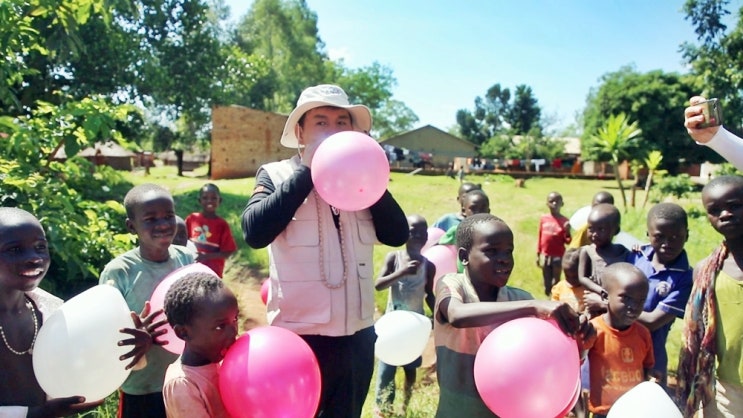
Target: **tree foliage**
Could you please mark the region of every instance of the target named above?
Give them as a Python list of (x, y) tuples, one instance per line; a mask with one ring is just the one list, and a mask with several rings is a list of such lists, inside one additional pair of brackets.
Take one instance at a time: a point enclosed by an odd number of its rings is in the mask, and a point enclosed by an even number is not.
[[(95, 167), (88, 161), (75, 155), (79, 149), (102, 139), (121, 139), (115, 128), (117, 120), (128, 119), (131, 109), (126, 107), (114, 107), (101, 98), (92, 98), (56, 105), (40, 102), (29, 116), (0, 117), (0, 130), (6, 133), (3, 151), (0, 155), (0, 176), (3, 186), (0, 192), (0, 205), (19, 207), (29, 211), (39, 218), (46, 231), (52, 255), (52, 266), (42, 286), (60, 296), (67, 297), (95, 283), (102, 267), (115, 256), (131, 247), (132, 241), (124, 226), (125, 213), (119, 200), (130, 186), (118, 173), (106, 166)], [(62, 163), (52, 158), (61, 146), (65, 146), (68, 159)]]
[(639, 128), (637, 122), (631, 122), (627, 115), (621, 113), (617, 115), (610, 115), (605, 124), (599, 128), (586, 144), (593, 154), (599, 156), (598, 161), (608, 161), (612, 163), (614, 174), (618, 184), (621, 194), (624, 208), (627, 209), (627, 201), (625, 191), (619, 173), (619, 166), (622, 161), (630, 158), (637, 146), (638, 141), (642, 132)]
[(659, 70), (639, 74), (633, 67), (624, 67), (619, 70), (602, 76), (600, 85), (589, 93), (586, 107), (583, 114), (584, 130), (582, 141), (583, 160), (606, 160), (606, 156), (596, 154), (597, 149), (590, 146), (590, 136), (606, 124), (610, 116), (623, 113), (636, 122), (643, 133), (643, 141), (628, 151), (630, 160), (641, 159), (651, 150), (657, 150), (666, 155), (679, 156), (679, 158), (667, 158), (663, 160), (664, 168), (675, 174), (682, 156), (689, 162), (700, 162), (714, 158), (714, 152), (697, 146), (690, 139), (679, 119), (680, 109), (684, 108), (696, 89), (695, 77), (689, 76), (682, 76), (675, 73), (665, 73)]
[(531, 88), (525, 85), (517, 85), (512, 98), (510, 90), (497, 83), (488, 89), (483, 97), (477, 96), (474, 101), (474, 110), (461, 109), (457, 111), (456, 118), (460, 134), (466, 139), (478, 145), (483, 144), (498, 134), (509, 133), (513, 135), (525, 135), (532, 134), (538, 130), (541, 136), (542, 127), (540, 123), (541, 110)]
[(725, 125), (739, 133), (743, 127), (743, 97), (740, 93), (743, 89), (743, 74), (740, 70), (743, 66), (743, 15), (738, 10), (736, 26), (730, 31), (725, 23), (726, 17), (731, 14), (728, 9), (730, 0), (687, 0), (684, 6), (687, 20), (692, 22), (699, 44), (689, 42), (682, 44), (682, 50), (685, 61), (691, 65), (693, 73), (702, 80), (701, 88), (694, 93), (701, 93), (708, 97), (717, 97), (723, 101)]

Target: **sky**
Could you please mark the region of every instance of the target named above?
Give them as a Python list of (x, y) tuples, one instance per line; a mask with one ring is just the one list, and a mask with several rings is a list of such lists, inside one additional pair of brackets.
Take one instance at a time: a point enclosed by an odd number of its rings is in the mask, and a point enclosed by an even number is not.
[[(685, 20), (682, 10), (684, 0), (515, 0), (306, 0), (307, 6), (317, 14), (319, 34), (331, 59), (343, 59), (347, 68), (361, 68), (376, 62), (391, 68), (397, 83), (393, 91), (393, 98), (403, 102), (420, 118), (415, 127), (432, 125), (445, 131), (456, 124), (455, 116), (458, 109), (474, 109), (474, 99), (496, 83), (513, 91), (517, 85), (525, 84), (531, 87), (544, 115), (553, 121), (552, 129), (560, 129), (575, 122), (575, 115), (583, 110), (590, 89), (600, 86), (600, 76), (630, 64), (640, 72), (656, 70), (687, 73), (678, 47), (685, 41), (696, 42), (692, 24)], [(234, 20), (244, 16), (252, 2), (248, 0), (226, 0)], [(743, 0), (732, 0), (730, 10), (738, 10)]]

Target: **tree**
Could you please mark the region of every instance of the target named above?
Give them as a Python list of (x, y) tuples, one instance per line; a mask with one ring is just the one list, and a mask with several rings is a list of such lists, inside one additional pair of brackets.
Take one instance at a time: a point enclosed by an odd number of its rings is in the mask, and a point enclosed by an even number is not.
[(460, 133), (463, 137), (476, 144), (483, 144), (499, 133), (509, 132), (514, 135), (529, 135), (536, 128), (541, 132), (543, 128), (540, 124), (541, 110), (531, 88), (525, 85), (517, 85), (512, 101), (510, 89), (495, 84), (488, 89), (484, 97), (476, 97), (474, 101), (475, 107), (473, 111), (463, 109), (457, 110), (456, 118)]
[[(636, 122), (643, 133), (643, 144), (631, 150), (630, 160), (643, 159), (648, 150), (659, 150), (665, 155), (679, 156), (675, 158), (667, 158), (663, 161), (664, 167), (674, 174), (677, 170), (682, 157), (688, 162), (717, 161), (720, 157), (704, 147), (700, 147), (690, 141), (683, 125), (679, 120), (679, 112), (688, 104), (688, 99), (696, 90), (696, 79), (691, 76), (683, 76), (673, 73), (665, 73), (659, 70), (646, 73), (640, 73), (628, 66), (602, 76), (600, 85), (590, 92), (583, 115), (584, 123), (583, 142), (607, 122), (608, 116), (623, 113)], [(590, 149), (583, 147), (584, 159), (594, 159)]]
[(729, 31), (724, 21), (728, 14), (729, 0), (687, 0), (684, 5), (687, 20), (691, 21), (697, 35), (698, 44), (687, 42), (680, 46), (685, 60), (691, 67), (693, 72), (701, 81), (700, 87), (694, 94), (702, 93), (708, 97), (719, 97), (724, 104), (725, 125), (740, 133), (743, 126), (743, 97), (740, 93), (743, 89), (743, 75), (740, 70), (743, 65), (743, 16), (739, 12), (736, 27)]
[(602, 155), (601, 161), (606, 161), (605, 158), (612, 163), (614, 174), (620, 190), (625, 211), (627, 210), (627, 201), (625, 191), (619, 173), (619, 167), (620, 163), (631, 155), (631, 151), (642, 132), (638, 127), (637, 122), (630, 122), (629, 118), (623, 112), (618, 115), (610, 115), (604, 126), (600, 127), (592, 137), (588, 146), (593, 149), (596, 155)]
[(246, 54), (263, 57), (268, 63), (272, 74), (267, 78), (273, 82), (264, 86), (264, 100), (259, 108), (287, 113), (293, 108), (301, 91), (308, 86), (326, 82), (326, 74), (324, 44), (318, 34), (316, 13), (311, 11), (304, 0), (256, 0), (252, 5), (244, 19), (238, 24), (235, 35), (235, 42)]
[(513, 102), (510, 107), (509, 111), (504, 119), (510, 126), (510, 130), (516, 134), (526, 134), (537, 130), (541, 134), (542, 127), (540, 126), (541, 110), (536, 99), (533, 94), (531, 87), (524, 85), (518, 85), (515, 90)]
[(642, 209), (644, 209), (648, 201), (649, 197), (650, 188), (653, 182), (653, 178), (656, 173), (663, 174), (664, 170), (659, 170), (663, 158), (662, 154), (658, 151), (651, 151), (645, 160), (645, 164), (648, 170), (648, 176), (645, 183), (645, 191)]
[(471, 112), (465, 109), (461, 109), (457, 111), (456, 118), (462, 136), (472, 142), (478, 145), (482, 144), (493, 136), (502, 129), (505, 115), (509, 112), (509, 103), (511, 96), (509, 88), (501, 88), (500, 84), (495, 84), (488, 89), (484, 97), (476, 97), (474, 101), (475, 109)]

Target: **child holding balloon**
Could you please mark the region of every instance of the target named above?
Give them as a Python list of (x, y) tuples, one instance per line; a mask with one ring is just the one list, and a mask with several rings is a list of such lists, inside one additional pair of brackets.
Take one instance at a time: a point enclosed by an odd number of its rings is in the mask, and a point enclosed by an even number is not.
[(720, 176), (711, 180), (702, 190), (702, 201), (710, 224), (724, 239), (723, 243), (694, 268), (694, 283), (684, 317), (683, 340), (678, 373), (678, 393), (685, 417), (690, 418), (702, 407), (703, 418), (740, 416), (743, 408), (743, 331), (740, 306), (743, 301), (743, 227), (743, 176)]
[(172, 284), (165, 296), (164, 308), (169, 322), (177, 336), (186, 342), (183, 353), (177, 361), (169, 366), (166, 372), (163, 395), (168, 418), (204, 418), (229, 416), (220, 397), (218, 374), (219, 365), (229, 347), (234, 343), (237, 333), (238, 304), (235, 296), (216, 275), (201, 272), (188, 274)]
[[(87, 403), (85, 398), (78, 396), (63, 398), (49, 399), (37, 381), (32, 363), (33, 350), (39, 330), (45, 319), (63, 304), (60, 299), (38, 288), (50, 265), (48, 245), (43, 228), (35, 217), (22, 209), (3, 207), (0, 212), (0, 333), (3, 342), (0, 346), (0, 369), (3, 377), (0, 382), (0, 416), (9, 418), (22, 417), (55, 417), (72, 415), (90, 410), (102, 404), (103, 400)], [(133, 345), (132, 350), (120, 358), (128, 362), (126, 369), (133, 368), (149, 348), (156, 333), (151, 333), (159, 324), (151, 322), (160, 311), (149, 315), (148, 306), (141, 317), (132, 313), (136, 328), (122, 328), (121, 333), (131, 334), (131, 338), (120, 341), (119, 345)]]
[(434, 312), (434, 335), (437, 359), (437, 371), (440, 393), (436, 417), (466, 416), (471, 417), (495, 417), (478, 392), (474, 380), (474, 362), (476, 353), (485, 337), (498, 326), (513, 319), (532, 316), (555, 319), (563, 331), (579, 338), (590, 336), (592, 329), (591, 325), (580, 317), (568, 304), (534, 299), (528, 292), (507, 286), (514, 264), (514, 239), (512, 231), (504, 221), (490, 214), (477, 214), (468, 217), (460, 224), (456, 235), (459, 258), (464, 266), (464, 273), (449, 274), (439, 279), (436, 288), (436, 304)]
[[(126, 225), (129, 232), (136, 234), (139, 242), (139, 246), (115, 258), (106, 265), (99, 279), (99, 284), (109, 284), (115, 287), (123, 294), (129, 308), (135, 311), (141, 310), (150, 298), (157, 285), (172, 271), (194, 262), (194, 256), (187, 248), (171, 244), (176, 231), (176, 218), (173, 198), (169, 192), (161, 186), (146, 183), (134, 187), (124, 197), (124, 206), (127, 214)], [(143, 369), (133, 371), (121, 387), (119, 406), (119, 418), (162, 418), (166, 416), (162, 393), (162, 385), (167, 367), (178, 357), (159, 345), (154, 345), (146, 354), (147, 365)]]
[[(409, 228), (409, 236), (405, 250), (392, 251), (386, 255), (384, 266), (375, 284), (376, 290), (390, 289), (386, 311), (407, 310), (424, 314), (423, 299), (433, 312), (435, 301), (433, 286), (436, 270), (434, 264), (421, 254), (421, 250), (426, 243), (428, 236), (426, 219), (419, 215), (408, 215), (407, 219)], [(376, 405), (375, 412), (378, 417), (386, 416), (390, 414), (395, 395), (395, 385), (394, 380), (397, 367), (379, 360), (377, 367)], [(412, 394), (412, 388), (416, 380), (416, 369), (422, 365), (422, 358), (420, 357), (411, 363), (402, 367), (405, 373), (405, 383), (403, 395), (403, 416)]]

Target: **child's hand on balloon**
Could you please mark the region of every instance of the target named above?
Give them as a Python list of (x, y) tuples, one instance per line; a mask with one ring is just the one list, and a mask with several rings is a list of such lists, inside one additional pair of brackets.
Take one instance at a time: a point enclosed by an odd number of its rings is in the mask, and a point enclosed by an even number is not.
[(103, 404), (105, 399), (97, 400), (99, 401), (85, 403), (85, 397), (74, 396), (73, 397), (57, 398), (47, 400), (42, 406), (38, 407), (29, 408), (27, 415), (28, 418), (42, 418), (67, 416), (88, 411), (93, 409)]
[(580, 326), (579, 315), (567, 303), (563, 303), (552, 301), (538, 301), (537, 309), (538, 311), (538, 316), (545, 319), (548, 318), (555, 320), (562, 331), (566, 334), (574, 337)]
[(132, 350), (125, 354), (120, 356), (120, 360), (125, 360), (131, 358), (130, 363), (126, 365), (126, 369), (135, 368), (153, 344), (162, 345), (167, 344), (167, 341), (161, 342), (156, 339), (167, 331), (161, 327), (167, 322), (165, 319), (155, 322), (155, 318), (164, 312), (160, 309), (152, 313), (148, 300), (139, 316), (135, 312), (131, 312), (131, 316), (134, 323), (134, 328), (124, 328), (119, 331), (122, 333), (128, 334), (133, 337), (118, 341), (118, 346), (129, 345), (133, 345)]
[(579, 315), (579, 327), (578, 331), (575, 336), (577, 340), (581, 346), (591, 346), (597, 335), (594, 326), (591, 324), (590, 319), (587, 315)]

